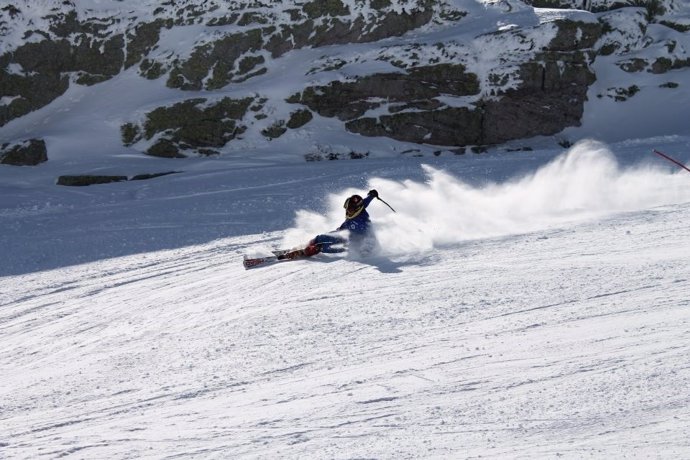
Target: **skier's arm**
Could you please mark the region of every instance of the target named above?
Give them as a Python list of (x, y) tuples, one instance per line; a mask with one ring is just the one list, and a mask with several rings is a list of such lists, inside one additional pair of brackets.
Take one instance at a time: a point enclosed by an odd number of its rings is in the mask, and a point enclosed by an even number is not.
[(364, 198), (363, 203), (363, 207), (365, 208), (370, 204), (373, 199), (378, 197), (378, 193), (375, 189), (371, 189), (368, 193), (366, 198)]

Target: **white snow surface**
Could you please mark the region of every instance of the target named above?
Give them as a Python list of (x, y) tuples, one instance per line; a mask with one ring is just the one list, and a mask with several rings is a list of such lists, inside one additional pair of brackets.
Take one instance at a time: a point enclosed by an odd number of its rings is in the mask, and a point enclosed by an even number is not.
[[(608, 146), (595, 141), (581, 142), (568, 151), (497, 152), (476, 156), (322, 162), (313, 165), (245, 164), (168, 176), (154, 180), (81, 188), (3, 187), (0, 244), (3, 256), (0, 298), (0, 402), (0, 446), (3, 458), (479, 458), (631, 457), (682, 458), (689, 456), (690, 250), (686, 240), (690, 225), (690, 174), (651, 153), (653, 146), (688, 162), (689, 138), (677, 137), (629, 141)], [(394, 213), (377, 201), (369, 207), (383, 251), (368, 258), (326, 255), (249, 270), (242, 268), (242, 256), (299, 241), (339, 224), (344, 196), (373, 187), (398, 211)]]
[[(118, 128), (149, 110), (191, 96), (129, 72), (92, 87), (75, 86), (51, 104), (1, 128), (2, 141), (41, 137), (49, 144), (50, 160), (36, 167), (0, 166), (0, 458), (262, 458), (318, 459), (495, 458), (690, 458), (690, 245), (690, 173), (653, 153), (654, 148), (690, 164), (690, 133), (686, 118), (690, 73), (686, 68), (667, 73), (678, 89), (661, 88), (656, 81), (611, 70), (601, 56), (581, 126), (550, 138), (519, 141), (476, 155), (351, 135), (333, 120), (320, 118), (272, 143), (250, 135), (219, 158), (159, 159), (122, 146)], [(397, 212), (374, 200), (369, 208), (381, 250), (372, 256), (325, 255), (245, 271), (241, 258), (299, 244), (342, 223), (344, 198), (374, 188)], [(324, 57), (321, 50), (304, 49), (270, 62), (271, 73), (204, 97), (244, 96), (267, 86), (287, 95), (314, 79), (339, 77), (298, 73)], [(455, 5), (494, 9), (466, 27), (477, 31), (553, 20), (555, 12), (513, 8), (518, 2), (452, 1)], [(160, 178), (78, 188), (55, 186), (58, 175), (85, 173), (133, 175), (178, 170)], [(316, 150), (372, 152), (367, 159), (304, 163), (303, 154)], [(621, 104), (606, 96), (613, 87), (627, 87), (632, 80), (643, 90)], [(122, 2), (92, 0), (82, 4), (84, 15), (119, 7)], [(457, 36), (452, 28), (427, 35), (428, 44)], [(335, 46), (324, 59), (353, 53), (353, 47)], [(390, 46), (423, 43), (413, 32)], [(556, 146), (560, 139), (579, 141), (569, 150)], [(58, 2), (36, 1), (35, 9), (53, 8)], [(500, 8), (510, 8), (513, 14), (499, 17)]]

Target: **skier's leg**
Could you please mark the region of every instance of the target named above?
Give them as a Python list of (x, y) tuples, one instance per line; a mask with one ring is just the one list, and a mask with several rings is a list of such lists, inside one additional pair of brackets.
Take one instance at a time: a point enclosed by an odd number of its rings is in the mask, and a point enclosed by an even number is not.
[(306, 247), (292, 250), (277, 256), (278, 259), (292, 259), (306, 257), (310, 257), (317, 254), (322, 250), (321, 246), (312, 243), (315, 240), (311, 240), (309, 244)]
[(344, 238), (337, 235), (324, 234), (322, 235), (318, 235), (308, 243), (307, 247), (292, 250), (283, 254), (278, 255), (278, 259), (291, 259), (305, 257), (310, 257), (321, 252), (328, 253), (336, 253), (345, 251), (344, 247), (332, 247), (332, 245), (342, 245), (348, 241)]
[(309, 257), (317, 254), (322, 251), (322, 246), (318, 245), (315, 241), (317, 239), (312, 239), (309, 243), (304, 249), (303, 252), (305, 256)]
[[(329, 253), (337, 253), (344, 252), (345, 248), (340, 245), (343, 245), (347, 242), (347, 239), (338, 235), (328, 234), (322, 234), (316, 236), (310, 243), (309, 247), (315, 246), (320, 248), (320, 252)], [(338, 247), (333, 247), (335, 244), (340, 246)]]

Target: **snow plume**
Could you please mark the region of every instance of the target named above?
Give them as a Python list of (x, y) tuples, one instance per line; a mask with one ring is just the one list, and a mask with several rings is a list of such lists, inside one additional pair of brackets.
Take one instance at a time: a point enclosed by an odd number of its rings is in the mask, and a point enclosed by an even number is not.
[[(377, 178), (370, 180), (370, 187), (375, 189), (398, 211), (394, 213), (384, 205), (373, 202), (369, 209), (379, 240), (389, 254), (409, 254), (463, 241), (525, 233), (553, 228), (568, 222), (602, 217), (616, 213), (642, 210), (661, 205), (690, 202), (690, 178), (686, 172), (678, 172), (648, 165), (622, 168), (606, 145), (593, 141), (583, 141), (531, 174), (501, 183), (487, 183), (480, 186), (472, 186), (444, 171), (423, 164), (427, 178), (425, 182), (405, 181), (400, 182)], [(297, 228), (289, 231), (287, 240), (296, 245), (327, 229), (336, 228), (343, 220), (343, 200), (350, 194), (359, 192), (353, 189), (330, 197), (329, 213), (324, 216), (301, 210), (296, 217)]]

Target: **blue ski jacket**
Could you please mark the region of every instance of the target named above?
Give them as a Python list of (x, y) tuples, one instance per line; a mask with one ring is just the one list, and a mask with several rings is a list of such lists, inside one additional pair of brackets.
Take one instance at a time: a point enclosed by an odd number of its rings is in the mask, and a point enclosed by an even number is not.
[(358, 215), (351, 219), (346, 219), (336, 231), (348, 230), (352, 236), (353, 235), (362, 236), (369, 232), (371, 223), (369, 215), (366, 210), (368, 206), (374, 198), (374, 196), (368, 196), (362, 200), (364, 209)]

